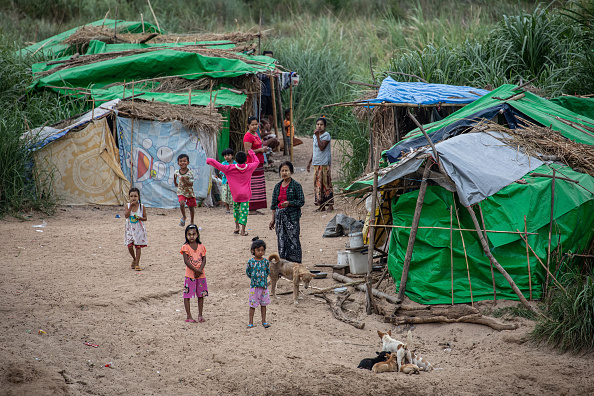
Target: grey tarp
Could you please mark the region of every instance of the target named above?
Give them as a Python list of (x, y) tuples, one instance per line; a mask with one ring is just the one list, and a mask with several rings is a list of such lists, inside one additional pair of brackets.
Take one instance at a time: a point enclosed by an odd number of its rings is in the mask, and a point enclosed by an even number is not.
[(339, 237), (348, 235), (350, 233), (361, 232), (365, 223), (354, 219), (343, 214), (337, 214), (330, 221), (327, 225), (323, 234), (323, 237)]
[(483, 132), (465, 134), (454, 137), (435, 145), (446, 172), (455, 183), (461, 204), (468, 207), (498, 192), (504, 187), (521, 178), (529, 172), (540, 166), (544, 163), (533, 157), (528, 156), (520, 151), (507, 145), (498, 139), (503, 137), (502, 133), (492, 132)]

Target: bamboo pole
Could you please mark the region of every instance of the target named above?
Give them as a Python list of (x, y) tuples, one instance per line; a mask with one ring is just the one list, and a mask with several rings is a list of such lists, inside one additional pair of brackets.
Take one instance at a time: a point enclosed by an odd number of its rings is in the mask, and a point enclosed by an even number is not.
[(161, 30), (159, 24), (159, 23), (153, 9), (151, 5), (150, 0), (147, 0), (149, 7), (154, 19), (155, 19), (156, 24), (160, 34), (161, 34)]
[[(530, 301), (532, 301), (532, 290), (531, 273), (531, 269), (529, 255), (529, 248), (527, 243), (526, 242), (526, 246), (527, 266), (529, 279), (529, 283)], [(525, 241), (529, 240), (528, 239), (527, 226), (527, 219), (525, 214), (524, 216), (525, 234)]]
[(274, 123), (273, 125), (275, 130), (275, 134), (279, 139), (278, 132), (278, 122), (277, 118), (276, 101), (275, 88), (275, 84), (274, 82), (275, 78), (272, 72), (270, 74), (271, 91), (272, 97), (272, 105), (273, 119)]
[(289, 120), (290, 124), (289, 128), (290, 138), (290, 161), (293, 162), (293, 152), (294, 134), (293, 129), (294, 131), (293, 116), (293, 92), (292, 75), (290, 78), (290, 118)]
[[(529, 310), (533, 312), (538, 313), (538, 311), (530, 305), (521, 292), (513, 280), (504, 268), (499, 264), (490, 251), (488, 244), (484, 238), (482, 233), (476, 216), (472, 207), (466, 207), (471, 216), (484, 251), (487, 255), (495, 267), (501, 272), (504, 277), (508, 282), (520, 300), (523, 305)], [(518, 233), (523, 234), (518, 231)]]
[[(494, 301), (496, 305), (497, 298), (496, 289), (496, 285), (494, 275), (493, 265), (494, 264), (490, 263), (490, 267), (492, 278), (492, 285), (493, 287)], [(486, 226), (483, 215), (482, 210), (480, 203), (478, 205), (482, 223), (484, 235), (485, 240), (489, 240), (487, 238), (486, 230)]]
[(555, 185), (555, 181), (556, 171), (554, 167), (553, 170), (552, 180), (551, 199), (550, 220), (549, 229), (548, 239), (547, 258), (547, 272), (545, 284), (545, 293), (549, 282), (550, 264), (551, 246), (552, 234), (552, 230), (554, 218), (554, 203)]
[(453, 277), (453, 207), (454, 206), (450, 205), (450, 248), (451, 270), (451, 295), (452, 303), (450, 304), (454, 305), (454, 298)]
[[(466, 261), (467, 273), (469, 285), (470, 295), (471, 301), (471, 305), (474, 306), (473, 299), (473, 295), (471, 281), (469, 270), (469, 265), (466, 248), (465, 247), (465, 241), (462, 232), (460, 231), (465, 260)], [(456, 207), (455, 200), (453, 192), (452, 195), (454, 199), (454, 209), (459, 227), (460, 227), (460, 222), (457, 208)]]
[(284, 129), (284, 111), (282, 105), (282, 96), (280, 91), (281, 87), (279, 82), (279, 86), (278, 99), (277, 97), (279, 111), (283, 121), (282, 122), (282, 127), (283, 149), (283, 153), (285, 156), (288, 155), (288, 150), (289, 140), (287, 136), (286, 132)]
[[(373, 227), (369, 229), (368, 266), (366, 276), (366, 284), (367, 314), (369, 315), (373, 312), (377, 314), (378, 310), (372, 295), (371, 273), (373, 268), (373, 259), (375, 243), (375, 228)], [(379, 156), (376, 155), (377, 160), (375, 161), (374, 168), (374, 174), (372, 196), (371, 210), (370, 223), (375, 223), (375, 214), (377, 202), (377, 189), (379, 165)], [(370, 147), (370, 151), (375, 148)]]
[(141, 17), (141, 22), (143, 35), (145, 32), (145, 27), (144, 22), (143, 15), (144, 14), (140, 13)]
[(423, 175), (415, 209), (411, 230), (409, 238), (405, 257), (397, 300), (401, 303), (403, 301), (408, 275), (409, 267), (411, 262), (413, 249), (415, 241), (423, 203), (427, 187), (427, 178), (429, 174), (431, 166), (427, 160), (425, 163), (425, 169)]
[(189, 87), (188, 90), (188, 105), (191, 106), (191, 87)]
[(557, 285), (559, 287), (566, 293), (565, 289), (550, 272), (549, 270), (529, 244), (527, 239), (524, 239), (524, 235), (520, 234), (521, 237), (532, 252), (535, 257), (540, 264), (545, 270), (547, 273)]
[[(492, 233), (515, 234), (524, 234), (524, 232), (516, 231), (512, 231), (490, 230), (484, 230), (485, 232)], [(395, 228), (409, 229), (413, 227), (409, 226), (386, 225), (368, 225), (371, 227)], [(418, 226), (419, 229), (433, 229), (448, 230), (451, 228), (446, 227), (422, 226)], [(458, 228), (453, 228), (454, 232), (455, 231), (476, 232), (477, 231), (472, 229)], [(528, 235), (538, 235), (538, 233), (528, 233)]]

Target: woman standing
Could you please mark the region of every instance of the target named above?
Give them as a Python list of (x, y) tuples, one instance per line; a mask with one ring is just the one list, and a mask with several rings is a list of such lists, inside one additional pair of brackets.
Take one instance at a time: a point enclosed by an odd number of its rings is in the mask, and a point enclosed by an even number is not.
[(307, 171), (310, 172), (310, 168), (313, 162), (314, 168), (314, 179), (315, 205), (320, 207), (316, 210), (323, 211), (327, 208), (329, 211), (333, 211), (333, 190), (331, 178), (331, 136), (326, 130), (326, 120), (323, 116), (316, 120), (316, 128), (314, 132), (313, 147), (313, 152), (307, 167)]
[(249, 202), (250, 215), (255, 214), (264, 214), (257, 209), (267, 208), (265, 177), (264, 174), (264, 154), (267, 150), (267, 146), (263, 146), (262, 140), (258, 134), (258, 127), (259, 125), (257, 117), (248, 117), (248, 130), (244, 136), (243, 142), (245, 152), (249, 152), (250, 149), (256, 153), (259, 163), (251, 178), (251, 186), (252, 196)]
[(300, 241), (300, 226), (301, 208), (305, 202), (302, 186), (291, 177), (294, 172), (293, 164), (289, 161), (283, 161), (279, 167), (279, 171), (282, 181), (275, 186), (272, 197), (271, 209), (273, 213), (269, 228), (276, 230), (279, 255), (280, 258), (293, 262), (302, 263), (302, 253)]

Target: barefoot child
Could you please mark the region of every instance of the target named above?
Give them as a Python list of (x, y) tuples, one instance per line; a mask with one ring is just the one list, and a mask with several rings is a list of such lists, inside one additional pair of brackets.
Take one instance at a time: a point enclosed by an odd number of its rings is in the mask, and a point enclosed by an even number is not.
[(197, 297), (198, 303), (198, 322), (205, 322), (203, 315), (203, 298), (208, 295), (207, 283), (204, 269), (206, 262), (206, 248), (201, 244), (199, 232), (197, 226), (192, 224), (187, 226), (185, 232), (186, 243), (182, 247), (180, 252), (183, 256), (186, 267), (184, 291), (183, 295), (184, 301), (184, 305), (187, 316), (186, 322), (197, 322), (192, 317), (190, 310), (190, 298)]
[(249, 201), (251, 197), (251, 176), (260, 163), (254, 151), (250, 149), (249, 154), (252, 162), (246, 164), (247, 158), (246, 153), (242, 151), (237, 152), (235, 157), (237, 164), (224, 165), (213, 159), (209, 158), (206, 159), (207, 164), (211, 165), (226, 175), (228, 184), (233, 198), (233, 212), (235, 223), (235, 234), (241, 233), (242, 237), (249, 235), (245, 230), (249, 208)]
[(180, 154), (178, 157), (178, 164), (181, 169), (175, 171), (174, 176), (174, 184), (177, 188), (178, 201), (179, 203), (182, 216), (180, 222), (180, 226), (185, 226), (186, 216), (185, 206), (187, 205), (189, 209), (191, 218), (190, 224), (194, 224), (194, 209), (197, 205), (193, 189), (194, 177), (192, 170), (188, 168), (189, 162), (189, 156), (186, 154)]
[[(226, 213), (229, 214), (230, 212), (230, 207), (233, 203), (232, 195), (228, 183), (227, 178), (223, 172), (222, 181), (222, 187), (221, 198), (224, 204), (226, 209)], [(234, 155), (233, 150), (228, 148), (223, 150), (222, 154), (225, 160), (222, 163), (222, 165), (230, 165), (238, 163), (233, 159)]]
[(137, 271), (141, 271), (141, 267), (139, 265), (141, 254), (141, 248), (147, 247), (147, 239), (146, 230), (144, 222), (147, 220), (146, 209), (144, 205), (140, 203), (140, 192), (138, 188), (131, 188), (129, 191), (129, 202), (126, 207), (125, 214), (126, 221), (125, 228), (125, 243), (128, 247), (129, 252), (133, 259), (132, 261), (131, 268)]
[(251, 252), (254, 257), (248, 261), (246, 269), (246, 274), (251, 280), (250, 284), (249, 303), (249, 321), (248, 328), (253, 328), (253, 322), (255, 309), (260, 304), (261, 310), (262, 324), (264, 328), (269, 328), (270, 324), (266, 322), (266, 305), (270, 304), (269, 292), (267, 286), (268, 277), (270, 270), (269, 261), (264, 256), (266, 250), (266, 246), (265, 242), (254, 236), (251, 248)]

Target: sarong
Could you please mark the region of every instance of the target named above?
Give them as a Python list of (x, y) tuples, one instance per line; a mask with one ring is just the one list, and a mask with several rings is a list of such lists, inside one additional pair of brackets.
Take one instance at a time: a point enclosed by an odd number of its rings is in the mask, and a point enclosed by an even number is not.
[(275, 220), (279, 257), (292, 262), (301, 263), (302, 261), (302, 251), (300, 241), (300, 227), (299, 220), (295, 221), (291, 221), (285, 208), (275, 210)]
[(315, 205), (318, 206), (324, 205), (324, 207), (330, 205), (334, 205), (333, 196), (333, 188), (331, 180), (331, 165), (314, 165), (314, 183), (315, 201)]
[(253, 173), (251, 179), (251, 188), (252, 196), (249, 202), (249, 210), (252, 211), (259, 209), (267, 208), (266, 189), (264, 170), (264, 166), (261, 162)]

